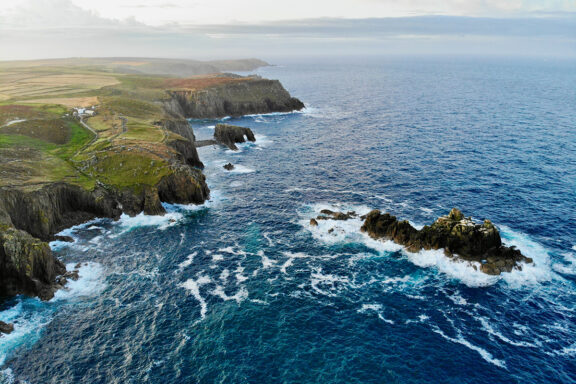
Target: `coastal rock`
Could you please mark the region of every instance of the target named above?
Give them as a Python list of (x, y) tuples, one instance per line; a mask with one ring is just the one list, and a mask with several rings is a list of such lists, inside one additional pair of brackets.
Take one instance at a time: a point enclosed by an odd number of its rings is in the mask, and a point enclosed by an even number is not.
[(467, 218), (457, 209), (452, 209), (448, 215), (440, 217), (431, 226), (426, 226), (419, 231), (412, 227), (408, 221), (398, 221), (396, 217), (387, 213), (383, 214), (377, 210), (373, 210), (367, 215), (361, 230), (376, 239), (388, 239), (405, 246), (409, 252), (417, 252), (423, 249), (444, 249), (447, 254), (464, 260), (480, 262), (482, 272), (496, 276), (502, 272), (510, 272), (514, 269), (521, 269), (520, 263), (533, 263), (532, 259), (526, 257), (518, 250), (513, 247), (503, 246), (498, 229), (487, 219), (483, 224), (478, 224)]
[(217, 142), (226, 146), (232, 150), (238, 150), (236, 143), (242, 143), (247, 141), (247, 140), (252, 142), (256, 141), (255, 137), (251, 129), (243, 127), (226, 124), (217, 124), (215, 128), (214, 137)]
[(304, 105), (301, 101), (291, 96), (278, 80), (269, 80), (255, 77), (243, 80), (230, 82), (226, 84), (198, 90), (174, 90), (169, 92), (171, 99), (166, 102), (167, 106), (165, 108), (186, 117), (199, 119), (208, 118), (220, 118), (228, 116), (240, 116), (248, 114), (259, 114), (275, 112), (289, 112), (304, 109)]
[(0, 337), (2, 333), (3, 334), (9, 334), (14, 331), (14, 325), (10, 323), (6, 323), (2, 321), (0, 321)]
[(357, 217), (356, 213), (352, 211), (347, 213), (339, 212), (332, 211), (327, 209), (324, 209), (320, 211), (321, 215), (320, 215), (315, 219), (318, 220), (330, 220), (328, 219), (344, 221), (352, 218)]
[(310, 225), (313, 226), (318, 226), (318, 221), (316, 219), (312, 218), (311, 220), (310, 218)]
[(224, 164), (223, 168), (229, 171), (233, 170), (235, 168), (233, 164), (229, 163), (225, 165)]
[(47, 243), (33, 237), (26, 232), (3, 224), (0, 229), (0, 296), (10, 296), (22, 293), (32, 296), (37, 296), (44, 300), (50, 300), (54, 294), (54, 286), (56, 282), (56, 276), (64, 274), (66, 270), (64, 265), (53, 256)]

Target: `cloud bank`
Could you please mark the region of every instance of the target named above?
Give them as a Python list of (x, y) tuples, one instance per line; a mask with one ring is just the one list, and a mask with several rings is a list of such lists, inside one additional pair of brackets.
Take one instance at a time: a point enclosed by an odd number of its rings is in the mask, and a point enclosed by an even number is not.
[[(434, 15), (406, 17), (381, 17), (357, 19), (331, 18), (320, 18), (256, 22), (219, 23), (206, 25), (174, 23), (155, 26), (149, 25), (134, 18), (112, 18), (103, 16), (98, 12), (80, 7), (70, 0), (33, 0), (0, 12), (0, 59), (5, 60), (63, 57), (80, 57), (125, 56), (192, 58), (201, 59), (247, 57), (257, 57), (272, 60), (276, 57), (304, 55), (340, 55), (457, 54), (559, 57), (576, 57), (576, 13), (562, 12), (514, 15), (507, 17), (440, 16)], [(124, 5), (130, 7), (180, 9), (184, 5), (180, 2), (160, 2), (141, 1)], [(362, 2), (387, 3), (383, 0), (362, 0)], [(481, 1), (486, 6), (491, 1)], [(463, 3), (455, 0), (450, 3)]]

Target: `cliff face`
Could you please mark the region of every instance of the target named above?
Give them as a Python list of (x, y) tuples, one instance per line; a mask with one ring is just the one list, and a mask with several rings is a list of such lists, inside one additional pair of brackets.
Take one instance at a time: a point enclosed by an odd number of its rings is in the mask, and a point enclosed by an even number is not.
[(53, 297), (55, 289), (59, 288), (57, 277), (65, 273), (66, 269), (52, 254), (47, 241), (54, 240), (54, 234), (65, 228), (76, 225), (97, 217), (106, 217), (116, 219), (124, 212), (132, 216), (141, 212), (153, 215), (161, 215), (166, 212), (160, 202), (184, 204), (202, 204), (209, 196), (209, 190), (205, 182), (205, 178), (201, 171), (183, 164), (179, 166), (175, 164), (171, 173), (163, 177), (156, 186), (144, 185), (122, 190), (101, 186), (92, 191), (85, 190), (80, 187), (63, 183), (50, 184), (38, 190), (31, 192), (9, 189), (0, 189), (0, 296), (10, 296), (21, 293), (47, 300)]
[(219, 118), (227, 116), (240, 116), (248, 114), (258, 114), (276, 112), (289, 112), (304, 109), (304, 104), (296, 98), (291, 97), (279, 81), (257, 78), (252, 78), (245, 81), (232, 82), (221, 86), (217, 86), (199, 90), (181, 90), (169, 91), (172, 99), (166, 103), (166, 109), (182, 115), (188, 118)]

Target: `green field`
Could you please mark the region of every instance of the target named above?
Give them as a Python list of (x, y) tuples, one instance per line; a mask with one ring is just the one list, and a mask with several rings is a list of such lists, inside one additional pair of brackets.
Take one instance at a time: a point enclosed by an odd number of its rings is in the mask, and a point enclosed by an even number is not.
[[(20, 62), (0, 62), (0, 182), (0, 187), (15, 187), (33, 190), (51, 182), (64, 181), (91, 189), (97, 181), (119, 188), (138, 185), (154, 185), (168, 173), (170, 160), (175, 156), (174, 150), (165, 143), (179, 136), (165, 130), (160, 122), (166, 119), (161, 103), (169, 97), (167, 91), (173, 89), (195, 90), (227, 82), (217, 75), (196, 76), (188, 79), (177, 78), (172, 74), (162, 75), (132, 74), (146, 68), (158, 72), (175, 68), (174, 63), (141, 59), (126, 60), (102, 59), (69, 59)], [(73, 115), (74, 108), (94, 107), (95, 115), (82, 119), (90, 129), (83, 126), (79, 118)]]

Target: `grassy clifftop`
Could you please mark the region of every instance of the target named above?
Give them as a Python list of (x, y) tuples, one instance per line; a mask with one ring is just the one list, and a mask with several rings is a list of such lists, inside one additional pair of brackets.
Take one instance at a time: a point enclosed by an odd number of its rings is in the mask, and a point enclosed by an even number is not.
[[(169, 143), (183, 138), (164, 127), (166, 118), (161, 102), (169, 98), (166, 90), (194, 90), (243, 80), (210, 75), (184, 79), (163, 76), (117, 73), (112, 69), (140, 68), (152, 67), (159, 72), (162, 63), (131, 62), (106, 60), (102, 65), (96, 61), (73, 60), (17, 63), (2, 63), (0, 75), (0, 172), (0, 187), (16, 187), (31, 190), (50, 182), (61, 181), (92, 189), (97, 181), (116, 187), (155, 185), (169, 173), (170, 163), (179, 156)], [(95, 116), (73, 117), (73, 108), (93, 108)]]

